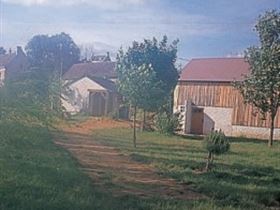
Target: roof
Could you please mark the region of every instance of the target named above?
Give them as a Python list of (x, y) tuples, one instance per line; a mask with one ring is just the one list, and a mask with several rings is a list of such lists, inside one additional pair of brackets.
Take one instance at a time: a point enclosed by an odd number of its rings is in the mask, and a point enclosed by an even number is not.
[(68, 87), (69, 86), (84, 78), (87, 78), (95, 82), (110, 92), (118, 92), (117, 90), (116, 83), (112, 81), (109, 79), (102, 78), (98, 77), (88, 76), (83, 76), (81, 77), (76, 79), (71, 81), (72, 82), (67, 83)]
[(205, 81), (222, 82), (226, 82), (239, 81), (243, 80), (245, 75), (248, 75), (250, 71), (250, 65), (246, 62), (244, 58), (201, 58), (199, 59), (193, 59), (184, 67), (180, 77), (179, 81)]
[(83, 63), (75, 64), (63, 75), (63, 79), (66, 80), (73, 80), (81, 78), (85, 76), (93, 77), (112, 78), (116, 78), (115, 63), (116, 62), (96, 62), (92, 63)]
[(14, 53), (10, 54), (0, 55), (0, 65), (1, 67), (5, 67), (7, 65), (16, 57), (16, 53)]
[(107, 79), (95, 77), (88, 77), (106, 89), (111, 92), (117, 92), (117, 88), (115, 83), (112, 81)]

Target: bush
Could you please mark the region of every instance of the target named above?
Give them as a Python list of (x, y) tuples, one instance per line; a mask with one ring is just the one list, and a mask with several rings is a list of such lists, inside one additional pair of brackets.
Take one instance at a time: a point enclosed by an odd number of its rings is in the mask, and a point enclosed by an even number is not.
[(175, 133), (175, 132), (178, 128), (180, 124), (179, 122), (178, 115), (174, 115), (168, 116), (167, 113), (163, 112), (165, 113), (161, 113), (156, 116), (156, 122), (155, 120), (156, 127), (159, 131), (159, 132), (164, 134), (171, 135)]
[(210, 168), (210, 166), (213, 162), (214, 155), (220, 155), (225, 153), (229, 151), (230, 147), (230, 145), (229, 140), (221, 130), (217, 131), (213, 131), (204, 138), (204, 145), (206, 149), (208, 152), (208, 154), (206, 166), (206, 170), (207, 172)]

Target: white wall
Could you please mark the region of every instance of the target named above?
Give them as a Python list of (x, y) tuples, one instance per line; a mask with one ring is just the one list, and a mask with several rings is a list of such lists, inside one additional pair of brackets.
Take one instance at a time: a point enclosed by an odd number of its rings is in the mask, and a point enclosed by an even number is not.
[[(232, 125), (232, 108), (210, 107), (197, 106), (202, 109), (203, 107), (204, 111), (203, 133), (206, 134), (210, 133), (213, 128), (216, 130), (222, 129), (225, 133), (228, 136), (243, 137), (263, 139), (268, 139), (270, 134), (270, 128), (256, 127), (242, 126)], [(182, 133), (190, 133), (190, 129), (187, 129), (190, 127), (191, 119), (190, 121), (191, 115), (187, 113), (191, 110), (188, 106), (184, 105), (185, 109), (181, 112), (187, 117), (182, 119), (185, 123), (182, 129)], [(280, 141), (280, 129), (274, 129), (274, 138)], [(180, 106), (177, 106), (173, 111), (180, 111)]]
[(5, 77), (5, 71), (6, 69), (5, 68), (1, 68), (0, 71), (0, 84), (4, 81)]
[(89, 91), (87, 90), (106, 90), (106, 89), (97, 83), (87, 77), (85, 77), (73, 83), (69, 86), (70, 92), (71, 92), (69, 96), (63, 96), (67, 98), (67, 100), (62, 100), (63, 105), (67, 112), (76, 113), (87, 109), (88, 108), (89, 96)]
[[(269, 128), (257, 127), (239, 126), (234, 125), (233, 127), (232, 125), (232, 135), (238, 137), (258, 138), (261, 139), (268, 139), (270, 135), (270, 130)], [(274, 138), (280, 140), (280, 129), (275, 129), (274, 132)]]
[(200, 108), (204, 108), (204, 116), (203, 133), (206, 134), (210, 133), (212, 129), (217, 130), (221, 129), (226, 135), (231, 136), (232, 134), (232, 108), (209, 107), (208, 107), (202, 107)]

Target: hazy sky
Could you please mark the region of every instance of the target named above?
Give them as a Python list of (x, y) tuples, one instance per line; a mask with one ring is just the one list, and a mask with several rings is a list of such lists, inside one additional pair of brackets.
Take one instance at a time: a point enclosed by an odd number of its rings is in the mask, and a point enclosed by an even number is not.
[(258, 15), (269, 9), (280, 9), (280, 0), (2, 0), (2, 15), (3, 19), (1, 44), (7, 48), (12, 47), (13, 49), (17, 45), (25, 45), (32, 36), (38, 34), (53, 34), (63, 32), (69, 33), (77, 44), (93, 43), (96, 49), (101, 49), (115, 51), (121, 46), (127, 47), (134, 40), (140, 41), (144, 38), (150, 38), (154, 36), (160, 38), (166, 34), (171, 40), (179, 38), (180, 42), (179, 47), (179, 57), (183, 58), (206, 57), (217, 57), (240, 54), (249, 46), (257, 43), (257, 34), (252, 30), (257, 19)]

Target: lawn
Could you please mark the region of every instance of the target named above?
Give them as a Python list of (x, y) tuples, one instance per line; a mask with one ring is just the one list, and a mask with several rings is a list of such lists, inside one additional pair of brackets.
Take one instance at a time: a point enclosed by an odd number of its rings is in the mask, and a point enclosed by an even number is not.
[[(204, 167), (207, 154), (203, 148), (201, 139), (177, 137), (169, 137), (150, 132), (139, 133), (138, 136), (137, 148), (135, 150), (132, 145), (132, 131), (129, 129), (107, 129), (103, 130), (95, 131), (93, 135), (95, 139), (105, 144), (119, 148), (124, 153), (129, 155), (134, 160), (154, 165), (160, 174), (164, 176), (171, 177), (187, 185), (209, 197), (209, 201), (199, 201), (195, 204), (197, 208), (206, 209), (280, 209), (280, 142), (276, 143), (273, 148), (268, 148), (266, 142), (257, 140), (251, 140), (239, 138), (231, 139), (231, 149), (229, 153), (215, 158), (215, 167), (210, 173), (196, 173), (196, 170)], [(181, 208), (189, 209), (187, 203), (181, 203)]]
[(34, 125), (25, 125), (9, 122), (11, 123), (0, 123), (0, 210), (18, 209), (22, 210), (37, 209), (101, 209), (123, 210), (130, 209), (154, 210), (213, 209), (264, 209), (264, 205), (269, 206), (276, 205), (279, 199), (280, 179), (280, 167), (279, 163), (280, 153), (279, 143), (272, 149), (268, 149), (265, 143), (254, 141), (250, 142), (238, 141), (233, 142), (230, 154), (216, 159), (216, 166), (213, 171), (207, 174), (194, 174), (193, 170), (203, 167), (206, 155), (201, 146), (201, 140), (162, 136), (156, 133), (143, 133), (139, 134), (138, 146), (135, 150), (132, 146), (130, 129), (95, 130), (94, 137), (103, 142), (120, 148), (122, 152), (130, 155), (133, 160), (154, 165), (163, 176), (172, 177), (187, 184), (195, 190), (208, 196), (209, 200), (193, 201), (178, 201), (171, 198), (166, 200), (158, 198), (152, 198), (146, 199), (133, 196), (113, 196), (109, 190), (101, 188), (84, 173), (74, 158), (66, 151), (53, 143), (53, 137), (47, 128)]
[(187, 203), (170, 200), (162, 200), (153, 198), (149, 199), (145, 199), (132, 196), (114, 196), (108, 191), (99, 187), (81, 170), (79, 165), (71, 155), (63, 149), (57, 146), (53, 142), (53, 137), (47, 128), (41, 126), (29, 125), (24, 125), (17, 123), (0, 123), (0, 210), (38, 210), (49, 209), (54, 210), (58, 209), (77, 210), (82, 210), (86, 209), (91, 210), (136, 210), (145, 209), (161, 210), (159, 209), (170, 210), (185, 209), (186, 205), (190, 209), (205, 209), (205, 205), (202, 203), (191, 202)]

